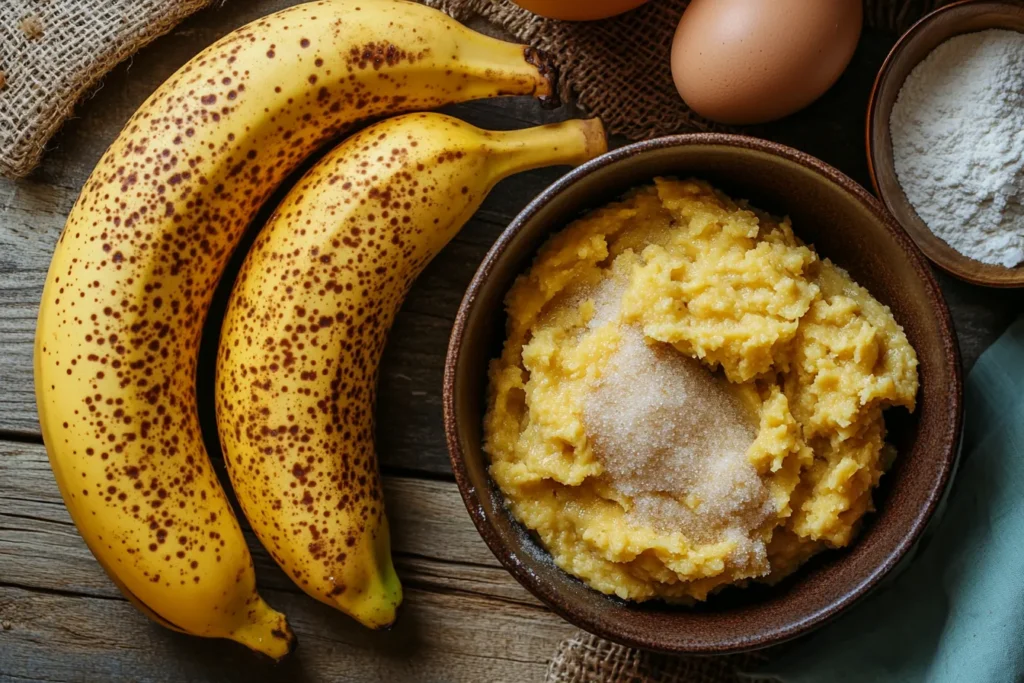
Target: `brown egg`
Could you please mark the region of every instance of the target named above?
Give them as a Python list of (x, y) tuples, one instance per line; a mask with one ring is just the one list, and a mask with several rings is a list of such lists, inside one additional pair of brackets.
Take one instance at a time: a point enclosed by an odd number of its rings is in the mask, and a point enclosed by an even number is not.
[(861, 0), (693, 0), (682, 16), (673, 41), (671, 63), (675, 85), (687, 105), (704, 117), (726, 124), (748, 124), (766, 122), (786, 116), (810, 104), (832, 86), (847, 66), (854, 52), (861, 30), (863, 15)]
[(564, 20), (583, 21), (601, 19), (619, 14), (644, 4), (648, 0), (513, 0), (514, 3), (534, 13), (545, 17)]

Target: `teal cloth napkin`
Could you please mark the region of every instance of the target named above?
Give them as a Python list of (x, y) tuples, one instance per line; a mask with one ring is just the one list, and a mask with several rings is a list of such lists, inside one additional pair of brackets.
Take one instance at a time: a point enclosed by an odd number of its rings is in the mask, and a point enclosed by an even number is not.
[(843, 617), (804, 640), (758, 676), (771, 675), (786, 683), (1017, 683), (1024, 681), (1024, 321), (1022, 317), (982, 356), (968, 377), (966, 388), (966, 422), (961, 467), (944, 514), (931, 537), (905, 572)]

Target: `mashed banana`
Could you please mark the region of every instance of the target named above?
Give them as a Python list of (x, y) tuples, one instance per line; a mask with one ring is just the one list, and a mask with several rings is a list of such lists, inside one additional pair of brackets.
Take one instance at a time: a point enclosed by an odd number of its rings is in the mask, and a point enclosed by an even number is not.
[(519, 277), (507, 296), (508, 335), (501, 358), (492, 362), (484, 438), (492, 473), (515, 517), (537, 534), (558, 565), (602, 592), (628, 599), (704, 600), (716, 587), (751, 580), (778, 581), (820, 550), (850, 544), (863, 514), (872, 509), (872, 493), (890, 457), (882, 410), (899, 405), (913, 411), (918, 384), (916, 354), (890, 312), (845, 273), (796, 239), (789, 223), (735, 202), (701, 181), (661, 180), (579, 220), (546, 242), (529, 272)]

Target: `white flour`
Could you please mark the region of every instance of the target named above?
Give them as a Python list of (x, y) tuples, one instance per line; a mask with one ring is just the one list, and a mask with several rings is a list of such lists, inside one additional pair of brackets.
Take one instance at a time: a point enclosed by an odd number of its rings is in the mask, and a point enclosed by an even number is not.
[(1012, 267), (1024, 262), (1024, 50), (1024, 34), (1005, 30), (990, 30), (953, 37), (941, 45), (911, 72), (901, 90), (889, 120), (896, 172), (908, 200), (931, 230), (959, 252), (978, 261)]

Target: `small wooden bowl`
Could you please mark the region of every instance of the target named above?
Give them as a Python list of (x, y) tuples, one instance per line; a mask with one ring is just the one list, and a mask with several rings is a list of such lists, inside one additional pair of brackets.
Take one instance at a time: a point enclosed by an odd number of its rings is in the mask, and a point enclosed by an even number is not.
[[(948, 310), (926, 259), (881, 204), (857, 183), (819, 160), (785, 146), (743, 136), (698, 134), (660, 138), (617, 149), (575, 169), (546, 190), (517, 216), (492, 247), (469, 286), (455, 321), (445, 367), (443, 404), (445, 428), (454, 474), (472, 519), (491, 550), (520, 583), (567, 620), (584, 629), (626, 645), (670, 653), (726, 653), (766, 647), (803, 634), (837, 615), (873, 588), (908, 555), (941, 502), (955, 467), (962, 425), (962, 384), (959, 354)], [(502, 494), (488, 475), (488, 459), (482, 448), (488, 362), (500, 354), (505, 336), (503, 300), (516, 276), (528, 269), (540, 244), (583, 212), (607, 204), (632, 187), (649, 183), (658, 175), (703, 177), (735, 197), (747, 198), (759, 208), (791, 216), (796, 233), (842, 267), (892, 311), (919, 355), (920, 388), (916, 413), (893, 410), (886, 415), (889, 436), (899, 456), (874, 496), (878, 512), (866, 518), (862, 533), (849, 549), (821, 554), (779, 585), (724, 590), (696, 608), (674, 607), (661, 602), (630, 603), (596, 592), (554, 565), (549, 554), (508, 512)]]
[(1024, 287), (1024, 265), (1011, 268), (983, 263), (961, 254), (933, 233), (912, 207), (898, 181), (894, 164), (889, 119), (901, 87), (913, 69), (941, 44), (956, 35), (996, 28), (1024, 32), (1024, 3), (975, 0), (964, 0), (941, 8), (924, 17), (903, 35), (890, 52), (879, 72), (870, 97), (866, 129), (868, 165), (874, 189), (883, 202), (929, 259), (946, 272), (974, 284), (995, 287)]

